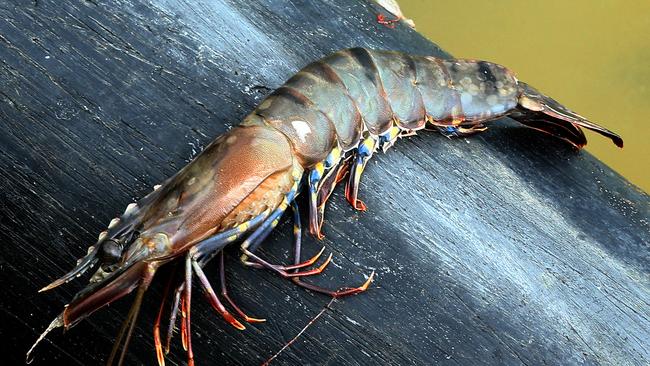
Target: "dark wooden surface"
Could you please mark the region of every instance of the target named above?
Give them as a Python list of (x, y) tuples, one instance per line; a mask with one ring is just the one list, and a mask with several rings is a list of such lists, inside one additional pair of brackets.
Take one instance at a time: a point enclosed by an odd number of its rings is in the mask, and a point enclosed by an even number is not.
[[(650, 213), (648, 197), (587, 153), (574, 151), (559, 141), (503, 120), (487, 132), (471, 138), (451, 140), (431, 132), (403, 140), (385, 156), (380, 154), (370, 163), (361, 185), (361, 196), (369, 206), (368, 213), (353, 212), (337, 189), (327, 212), (324, 242), (305, 237), (307, 255), (324, 245), (334, 253), (334, 264), (314, 282), (332, 287), (359, 283), (374, 269), (378, 276), (367, 294), (336, 301), (274, 365), (312, 364), (391, 365), (422, 364), (650, 364)], [(267, 94), (305, 64), (343, 47), (362, 46), (442, 56), (441, 50), (404, 25), (391, 30), (375, 23), (376, 5), (353, 1), (210, 1), (206, 0), (0, 1), (0, 275), (0, 328), (3, 364), (22, 364), (27, 349), (86, 279), (42, 295), (37, 290), (72, 267), (112, 217), (189, 161), (207, 143), (245, 116)], [(195, 352), (199, 364), (259, 364), (276, 352), (328, 303), (329, 298), (304, 291), (268, 272), (244, 269), (230, 251), (228, 274), (232, 295), (249, 313), (269, 319), (242, 332), (229, 328), (198, 295), (192, 312)], [(123, 300), (101, 311), (63, 335), (57, 330), (36, 351), (34, 364), (101, 364), (131, 301)], [(127, 364), (155, 364), (150, 328), (161, 291), (159, 283), (148, 293)], [(287, 219), (264, 245), (262, 253), (276, 261), (287, 260), (291, 238)], [(185, 356), (176, 337), (168, 364), (184, 364)], [(216, 280), (215, 266), (208, 266), (208, 275)]]

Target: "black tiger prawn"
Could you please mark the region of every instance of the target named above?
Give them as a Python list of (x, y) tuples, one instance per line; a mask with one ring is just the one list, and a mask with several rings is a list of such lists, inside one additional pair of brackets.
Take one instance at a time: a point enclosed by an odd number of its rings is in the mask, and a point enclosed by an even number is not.
[[(309, 195), (309, 232), (321, 238), (325, 205), (335, 186), (347, 177), (345, 196), (355, 209), (365, 210), (366, 206), (359, 198), (359, 183), (366, 164), (378, 149), (385, 151), (400, 137), (413, 134), (429, 125), (447, 136), (465, 136), (485, 130), (487, 122), (507, 115), (525, 125), (560, 138), (579, 148), (587, 143), (580, 126), (598, 132), (622, 147), (624, 142), (618, 135), (587, 120), (517, 79), (507, 68), (490, 62), (417, 56), (396, 52), (354, 48), (340, 51), (305, 67), (269, 96), (239, 125), (218, 138), (188, 165), (113, 221), (72, 271), (41, 290), (51, 289), (71, 280), (92, 268), (97, 268), (88, 286), (79, 292), (41, 336), (58, 327), (70, 328), (95, 311), (137, 289), (137, 295), (107, 363), (112, 364), (126, 335), (118, 363), (122, 362), (144, 294), (159, 267), (176, 263), (185, 267), (175, 280), (167, 331), (166, 351), (180, 309), (182, 342), (188, 353), (188, 364), (193, 364), (190, 315), (192, 280), (195, 275), (213, 307), (235, 328), (244, 329), (243, 325), (221, 302), (202, 269), (214, 256), (219, 256), (222, 276), (221, 297), (240, 318), (248, 322), (263, 321), (246, 315), (228, 296), (223, 275), (223, 248), (232, 243), (240, 243), (243, 264), (269, 269), (307, 289), (337, 297), (355, 294), (366, 290), (373, 278), (372, 274), (360, 287), (331, 290), (304, 282), (302, 278), (321, 273), (331, 258), (331, 254), (318, 268), (306, 269), (316, 263), (323, 251), (303, 263), (300, 258), (300, 218), (295, 197), (301, 193)], [(290, 266), (270, 263), (256, 254), (256, 250), (290, 206), (295, 213), (295, 263)], [(159, 364), (164, 364), (164, 352), (159, 328), (166, 303), (164, 299), (153, 331)]]

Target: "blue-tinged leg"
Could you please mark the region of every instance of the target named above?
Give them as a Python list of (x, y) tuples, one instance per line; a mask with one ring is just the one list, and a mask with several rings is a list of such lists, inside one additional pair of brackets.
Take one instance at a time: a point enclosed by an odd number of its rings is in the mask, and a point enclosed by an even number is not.
[(458, 127), (454, 126), (436, 126), (436, 129), (444, 136), (449, 138), (458, 136)]
[[(344, 160), (330, 170), (322, 180), (318, 193), (317, 214), (318, 226), (319, 232), (322, 232), (325, 206), (335, 187), (346, 175), (350, 165), (349, 160)], [(312, 233), (313, 235), (317, 234)]]
[[(281, 216), (286, 210), (289, 204), (294, 202), (298, 186), (296, 181), (291, 191), (285, 197), (282, 202), (254, 232), (242, 243), (241, 248), (242, 252), (241, 261), (246, 265), (258, 268), (262, 267), (273, 270), (281, 274), (285, 277), (304, 276), (320, 274), (329, 263), (332, 256), (330, 255), (326, 261), (318, 268), (301, 272), (289, 273), (287, 271), (307, 266), (313, 264), (323, 252), (324, 248), (313, 258), (306, 262), (297, 264), (292, 266), (284, 266), (272, 264), (264, 260), (254, 253), (257, 248), (278, 223)], [(247, 260), (251, 257), (252, 261)], [(297, 206), (295, 212), (297, 212)]]
[[(316, 262), (324, 250), (324, 248), (310, 260), (295, 265), (289, 266), (270, 264), (267, 262), (261, 263), (256, 255), (254, 261), (248, 261), (249, 257), (254, 258), (247, 253), (253, 253), (277, 225), (281, 216), (286, 210), (289, 204), (294, 202), (298, 186), (296, 181), (293, 188), (285, 197), (281, 203), (255, 230), (252, 234), (245, 239), (241, 246), (243, 253), (240, 260), (246, 265), (257, 268), (265, 268), (267, 264), (279, 270), (286, 271), (309, 266)], [(331, 259), (331, 255), (322, 266), (308, 273), (313, 274), (320, 273), (327, 265)], [(308, 275), (301, 272), (301, 275)]]
[[(282, 266), (283, 269), (287, 270), (293, 270), (297, 273), (300, 268), (302, 268), (313, 265), (320, 257), (324, 251), (325, 247), (322, 247), (320, 251), (310, 259), (306, 261), (301, 261), (302, 227), (300, 213), (298, 205), (295, 199), (291, 204), (292, 209), (293, 213), (294, 223), (293, 229), (294, 239), (294, 264), (287, 266)], [(325, 261), (328, 262), (331, 260), (332, 255), (330, 254), (329, 258)]]
[[(355, 294), (366, 290), (372, 280), (374, 273), (362, 286), (356, 288), (334, 291), (303, 282), (300, 277), (292, 277), (291, 280), (297, 285), (317, 292), (322, 293), (335, 297), (340, 297)], [(301, 220), (298, 204), (293, 200), (292, 206), (294, 217), (294, 241), (294, 267), (296, 267), (293, 273), (298, 273), (298, 268), (301, 264), (301, 235), (302, 231), (301, 226)], [(314, 262), (323, 251), (324, 247), (319, 253), (310, 260)], [(326, 263), (332, 258), (331, 253)]]
[[(277, 210), (273, 213), (278, 213), (277, 215), (271, 214), (267, 220), (248, 238), (244, 242), (241, 247), (243, 253), (242, 258), (242, 262), (246, 265), (258, 268), (265, 268), (273, 270), (279, 273), (285, 277), (306, 276), (318, 274), (322, 272), (331, 260), (332, 256), (331, 254), (322, 265), (315, 269), (299, 272), (298, 269), (309, 266), (316, 262), (323, 252), (324, 248), (312, 258), (304, 262), (300, 262), (301, 242), (301, 222), (298, 207), (294, 200), (291, 202), (294, 213), (294, 244), (295, 264), (290, 266), (285, 266), (272, 264), (264, 260), (255, 254), (253, 252), (270, 232), (277, 224), (279, 217), (287, 208), (286, 198)], [(287, 273), (292, 270), (296, 270), (295, 272)], [(251, 257), (252, 261), (247, 260)]]
[(437, 130), (443, 135), (449, 138), (456, 137), (464, 137), (472, 135), (487, 130), (487, 128), (480, 124), (467, 128), (459, 126), (436, 126)]
[(340, 180), (340, 175), (347, 171), (348, 165), (347, 161), (342, 161), (342, 153), (339, 147), (335, 147), (326, 158), (324, 162), (324, 167), (317, 165), (313, 172), (309, 176), (310, 205), (309, 228), (311, 234), (315, 236), (319, 239), (323, 239), (322, 229), (325, 205), (335, 186)]
[[(294, 220), (293, 232), (294, 234), (294, 265), (299, 265), (301, 262), (301, 255), (302, 229), (300, 213), (299, 208), (295, 200), (291, 204)], [(294, 271), (296, 272), (299, 270), (297, 269)]]
[(200, 242), (191, 249), (193, 255), (196, 255), (199, 263), (202, 268), (206, 264), (227, 245), (242, 238), (243, 235), (251, 229), (257, 227), (264, 222), (267, 217), (268, 213), (262, 213), (252, 219), (233, 228), (226, 230)]
[(310, 232), (319, 239), (323, 239), (325, 237), (321, 234), (319, 222), (320, 223), (318, 208), (318, 198), (319, 184), (323, 176), (325, 168), (325, 164), (321, 162), (316, 164), (309, 174), (308, 180), (309, 196), (309, 201), (310, 205), (309, 216)]
[(247, 237), (241, 245), (241, 248), (254, 252), (263, 241), (278, 224), (280, 218), (286, 210), (289, 204), (294, 201), (298, 187), (298, 182), (296, 181), (290, 191), (285, 196), (280, 204), (251, 235)]
[[(248, 249), (242, 247), (245, 256), (250, 257), (256, 264), (273, 271), (285, 278), (290, 278), (295, 283), (300, 286), (317, 292), (326, 294), (335, 297), (339, 297), (356, 294), (365, 291), (374, 278), (374, 271), (362, 286), (352, 288), (346, 288), (335, 291), (306, 283), (301, 280), (301, 276), (320, 274), (325, 267), (331, 261), (332, 255), (318, 268), (301, 272), (298, 269), (307, 265), (313, 264), (323, 252), (324, 248), (315, 256), (307, 262), (300, 262), (301, 258), (301, 234), (302, 230), (299, 209), (295, 201), (291, 202), (294, 215), (294, 235), (295, 239), (294, 244), (294, 266), (279, 266), (268, 263)], [(289, 273), (290, 270), (296, 271)], [(235, 308), (237, 307), (231, 303)]]
[[(318, 268), (302, 272), (297, 272), (289, 274), (286, 272), (291, 270), (306, 267), (316, 262), (324, 250), (324, 248), (315, 256), (308, 261), (290, 266), (284, 266), (269, 263), (253, 253), (261, 243), (270, 233), (278, 223), (280, 217), (284, 212), (288, 205), (286, 197), (278, 208), (240, 245), (243, 252), (241, 259), (245, 265), (254, 267), (271, 269), (277, 272), (287, 274), (287, 277), (300, 276), (305, 276), (318, 274), (322, 272), (331, 260), (331, 254), (323, 264)], [(292, 194), (289, 198), (294, 198)], [(248, 261), (250, 257), (253, 261)]]
[(378, 144), (384, 153), (391, 147), (394, 145), (401, 132), (402, 132), (398, 126), (393, 126), (385, 133), (379, 136), (379, 142)]
[(374, 152), (376, 146), (376, 142), (372, 137), (368, 137), (360, 144), (353, 158), (349, 179), (345, 189), (346, 198), (351, 205), (356, 209), (362, 211), (367, 210), (366, 206), (362, 201), (358, 199), (358, 191), (360, 179), (366, 164)]
[[(320, 251), (310, 259), (306, 261), (301, 261), (301, 257), (302, 227), (299, 209), (297, 204), (294, 200), (291, 204), (293, 213), (294, 221), (293, 234), (294, 232), (294, 265), (284, 266), (280, 266), (286, 270), (294, 270), (296, 273), (298, 269), (306, 267), (314, 264), (322, 254), (324, 251), (325, 247), (322, 247)], [(331, 259), (331, 253), (326, 262), (327, 264)]]
[(242, 249), (247, 249), (251, 251), (255, 251), (277, 225), (279, 222), (279, 220), (286, 210), (288, 203), (285, 197), (281, 203), (261, 224), (251, 235), (247, 237), (241, 245)]

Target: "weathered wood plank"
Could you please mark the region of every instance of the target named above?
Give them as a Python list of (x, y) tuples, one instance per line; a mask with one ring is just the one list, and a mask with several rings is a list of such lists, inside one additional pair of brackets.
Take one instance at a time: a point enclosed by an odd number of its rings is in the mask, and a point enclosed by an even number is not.
[[(479, 137), (451, 140), (428, 132), (401, 142), (387, 154), (375, 157), (363, 179), (361, 193), (370, 210), (366, 213), (352, 212), (337, 190), (328, 209), (323, 243), (306, 236), (305, 249), (313, 253), (323, 245), (334, 252), (334, 264), (315, 283), (332, 286), (358, 283), (374, 269), (379, 276), (367, 294), (337, 301), (275, 364), (648, 364), (650, 360), (650, 213), (648, 197), (585, 152), (576, 153), (562, 143), (505, 120)], [(376, 5), (338, 0), (237, 2), (233, 1), (115, 0), (100, 3), (68, 0), (27, 2), (14, 0), (0, 3), (0, 177), (0, 243), (0, 282), (4, 293), (0, 306), (2, 344), (11, 346), (3, 358), (10, 364), (22, 364), (25, 350), (81, 285), (73, 283), (46, 295), (35, 291), (69, 268), (113, 216), (182, 166), (206, 144), (246, 115), (264, 96), (308, 62), (345, 47), (362, 46), (436, 55), (445, 53), (406, 27), (388, 28), (375, 24)], [(201, 300), (193, 308), (195, 354), (199, 363), (254, 364), (266, 360), (292, 338), (330, 299), (301, 290), (270, 273), (242, 268), (232, 251), (228, 273), (232, 295), (249, 312), (270, 320), (241, 332), (231, 329)], [(96, 364), (105, 359), (129, 301), (119, 301), (63, 335), (55, 334), (37, 350), (34, 364)], [(151, 326), (161, 291), (155, 285), (147, 298), (127, 363), (154, 364)], [(263, 253), (278, 262), (287, 258), (290, 245), (290, 222), (283, 223), (264, 246)], [(177, 338), (169, 363), (183, 365), (185, 357)], [(208, 266), (208, 275), (216, 278), (215, 269)]]

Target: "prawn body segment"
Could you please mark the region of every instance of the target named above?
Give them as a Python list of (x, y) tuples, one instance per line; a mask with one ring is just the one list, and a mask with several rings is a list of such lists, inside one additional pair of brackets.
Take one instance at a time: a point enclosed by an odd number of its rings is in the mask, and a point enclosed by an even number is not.
[(505, 116), (510, 116), (525, 125), (559, 137), (578, 147), (582, 147), (586, 142), (579, 126), (586, 127), (611, 138), (619, 145), (623, 142), (616, 134), (590, 122), (521, 82), (505, 67), (485, 61), (445, 59), (423, 56), (415, 56), (397, 52), (355, 48), (341, 51), (306, 66), (263, 102), (252, 114), (257, 122), (280, 127), (290, 140), (298, 156), (310, 155), (300, 161), (309, 174), (308, 183), (310, 199), (310, 232), (320, 238), (325, 202), (342, 176), (350, 172), (346, 188), (346, 198), (355, 209), (366, 210), (365, 204), (357, 198), (360, 178), (366, 164), (376, 149), (388, 150), (399, 136), (410, 135), (430, 124), (446, 136), (465, 136), (486, 130), (484, 123)]
[[(580, 148), (587, 142), (580, 126), (598, 132), (622, 147), (622, 139), (614, 133), (589, 121), (519, 80), (505, 67), (485, 61), (444, 59), (386, 51), (353, 48), (340, 51), (306, 66), (270, 95), (236, 127), (218, 138), (188, 165), (114, 220), (73, 270), (42, 290), (49, 290), (73, 279), (91, 268), (96, 269), (89, 285), (78, 293), (40, 338), (56, 327), (69, 328), (95, 311), (137, 289), (136, 300), (123, 325), (108, 362), (122, 363), (143, 296), (158, 268), (164, 265), (176, 267), (164, 293), (172, 295), (170, 305), (163, 299), (154, 328), (154, 340), (158, 361), (162, 366), (180, 309), (181, 339), (191, 365), (194, 361), (191, 344), (191, 288), (195, 275), (209, 303), (228, 323), (238, 329), (245, 327), (233, 314), (247, 322), (264, 321), (248, 315), (234, 303), (226, 290), (223, 249), (233, 243), (239, 243), (242, 262), (251, 267), (269, 270), (305, 288), (332, 296), (345, 296), (365, 291), (374, 277), (370, 275), (362, 286), (333, 290), (309, 284), (304, 278), (322, 273), (332, 256), (313, 269), (323, 251), (306, 261), (301, 260), (301, 222), (295, 197), (304, 192), (309, 198), (309, 231), (320, 239), (326, 203), (337, 184), (345, 179), (345, 197), (356, 210), (367, 210), (366, 206), (359, 198), (360, 181), (367, 163), (379, 149), (386, 151), (401, 137), (411, 135), (429, 125), (448, 136), (465, 136), (485, 130), (487, 122), (507, 115), (527, 126), (558, 137)], [(270, 263), (256, 251), (289, 208), (294, 212), (294, 263), (290, 265)], [(217, 294), (202, 269), (215, 256), (220, 257), (221, 293)], [(161, 318), (169, 312), (166, 343), (160, 338)], [(125, 338), (119, 359), (116, 354)]]

